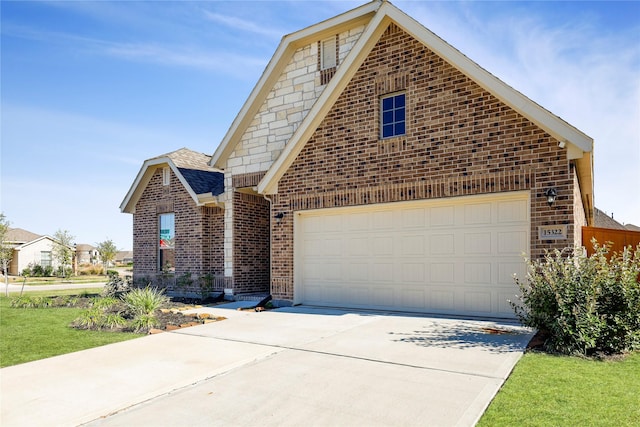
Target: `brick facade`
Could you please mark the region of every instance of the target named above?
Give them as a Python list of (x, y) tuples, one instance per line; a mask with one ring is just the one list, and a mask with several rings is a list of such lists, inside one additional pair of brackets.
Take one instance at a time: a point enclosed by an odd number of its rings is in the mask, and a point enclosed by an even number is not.
[[(272, 268), (271, 289), (274, 299), (293, 300), (293, 212), (297, 210), (356, 205), (523, 190), (531, 191), (531, 257), (538, 258), (549, 248), (561, 248), (576, 242), (576, 229), (585, 214), (578, 209), (580, 195), (573, 166), (554, 138), (486, 91), (419, 42), (392, 24), (383, 35), (289, 169), (278, 183), (278, 193), (273, 197), (272, 213), (281, 212), (285, 214), (280, 222), (272, 224)], [(380, 140), (379, 96), (399, 91), (405, 92), (407, 101), (406, 136)], [(567, 224), (568, 240), (542, 241), (538, 240), (538, 226)], [(542, 193), (549, 187), (557, 188), (557, 201), (550, 207)]]
[(233, 225), (234, 229), (233, 264), (233, 288), (234, 294), (257, 292), (269, 293), (270, 244), (269, 226), (270, 204), (263, 196), (235, 192), (234, 197), (234, 220)]
[[(134, 282), (141, 284), (151, 281), (159, 285), (158, 238), (158, 214), (171, 212), (175, 213), (175, 277), (178, 278), (186, 273), (191, 273), (194, 279), (200, 276), (208, 274), (221, 277), (223, 273), (223, 246), (224, 212), (222, 208), (198, 206), (172, 171), (170, 185), (162, 186), (162, 168), (157, 168), (137, 203), (133, 217), (134, 274)], [(168, 285), (170, 292), (175, 284), (174, 281), (165, 282), (162, 285)], [(195, 283), (193, 290), (197, 290)]]

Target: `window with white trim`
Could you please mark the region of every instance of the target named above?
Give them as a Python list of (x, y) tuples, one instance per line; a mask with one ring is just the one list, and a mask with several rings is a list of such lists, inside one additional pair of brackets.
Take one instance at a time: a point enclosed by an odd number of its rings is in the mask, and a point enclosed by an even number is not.
[(164, 186), (169, 186), (170, 184), (170, 180), (171, 176), (170, 171), (170, 167), (165, 167), (162, 169), (163, 185)]
[(406, 131), (406, 96), (404, 92), (402, 93), (396, 93), (382, 97), (380, 103), (380, 112), (381, 138), (388, 138), (398, 136), (405, 135)]
[(337, 49), (336, 36), (329, 37), (331, 38), (326, 39), (321, 42), (321, 70), (325, 70), (333, 68), (337, 66)]

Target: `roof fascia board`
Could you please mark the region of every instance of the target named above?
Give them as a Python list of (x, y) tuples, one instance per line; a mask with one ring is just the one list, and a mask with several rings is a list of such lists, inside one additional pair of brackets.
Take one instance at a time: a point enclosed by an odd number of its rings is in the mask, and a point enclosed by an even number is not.
[(259, 110), (268, 94), (279, 78), (293, 53), (301, 46), (307, 44), (313, 39), (317, 39), (348, 27), (360, 21), (364, 24), (369, 18), (380, 6), (380, 2), (376, 0), (330, 19), (290, 34), (283, 37), (276, 51), (267, 65), (256, 85), (231, 125), (225, 136), (215, 151), (210, 162), (210, 166), (221, 169), (226, 167), (225, 161), (234, 150), (237, 142), (244, 131), (249, 125)]
[(197, 196), (172, 160), (167, 157), (162, 157), (151, 159), (144, 162), (129, 191), (120, 206), (121, 213), (135, 213), (135, 205), (142, 195), (143, 190), (149, 182), (155, 171), (152, 167), (165, 164), (169, 166), (178, 179), (198, 206), (201, 205)]
[(273, 194), (277, 192), (277, 182), (293, 162), (304, 144), (299, 144), (300, 141), (306, 141), (313, 133), (342, 91), (346, 86), (377, 41), (388, 23), (392, 21), (412, 36), (423, 43), (437, 54), (506, 104), (535, 123), (559, 141), (566, 141), (583, 152), (590, 152), (593, 147), (593, 140), (589, 137), (492, 75), (435, 34), (388, 2), (384, 2), (370, 23), (307, 116), (307, 118), (292, 137), (281, 154), (264, 176), (258, 186), (258, 191), (263, 194)]
[(388, 7), (384, 10), (401, 28), (418, 40), (424, 43), (437, 54), (471, 79), (505, 103), (535, 123), (559, 141), (566, 141), (576, 146), (583, 151), (591, 151), (593, 147), (593, 139), (542, 107), (496, 77), (463, 54), (434, 33), (396, 7)]
[(151, 177), (152, 173), (148, 173), (151, 166), (157, 166), (164, 163), (168, 163), (169, 159), (165, 157), (147, 160), (145, 160), (129, 190), (120, 205), (121, 212), (126, 213), (134, 213), (136, 209), (131, 209), (130, 204), (134, 206), (141, 194), (136, 194), (138, 190), (147, 185)]
[(277, 182), (291, 165), (304, 146), (300, 141), (305, 141), (310, 138), (356, 72), (359, 66), (366, 58), (386, 28), (385, 20), (390, 22), (384, 14), (377, 13), (372, 19), (335, 74), (309, 112), (301, 125), (291, 138), (278, 158), (267, 172), (256, 188), (260, 194), (273, 194), (277, 192)]

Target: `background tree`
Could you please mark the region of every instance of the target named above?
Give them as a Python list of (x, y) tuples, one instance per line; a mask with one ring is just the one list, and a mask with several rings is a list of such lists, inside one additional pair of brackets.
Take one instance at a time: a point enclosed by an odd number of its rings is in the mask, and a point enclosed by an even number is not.
[(61, 268), (62, 277), (67, 277), (67, 274), (72, 268), (66, 268), (71, 266), (72, 256), (73, 258), (73, 252), (72, 248), (75, 237), (70, 234), (68, 230), (57, 230), (54, 235), (55, 243), (52, 252), (53, 257), (57, 260)]
[(12, 258), (13, 252), (13, 248), (6, 241), (7, 234), (9, 229), (10, 222), (5, 217), (4, 213), (0, 213), (0, 264), (4, 272), (5, 278), (5, 295), (8, 296), (8, 288), (9, 284), (8, 279), (8, 270), (10, 262)]
[(114, 260), (118, 251), (115, 245), (112, 240), (108, 239), (102, 242), (97, 243), (97, 250), (99, 254), (103, 264), (106, 271), (110, 262)]

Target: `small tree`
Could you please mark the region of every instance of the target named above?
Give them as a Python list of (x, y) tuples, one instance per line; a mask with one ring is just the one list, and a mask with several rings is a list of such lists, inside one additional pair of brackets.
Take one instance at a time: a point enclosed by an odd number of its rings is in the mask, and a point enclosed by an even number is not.
[(57, 260), (61, 267), (62, 273), (62, 277), (67, 277), (67, 273), (70, 269), (70, 265), (72, 260), (73, 252), (71, 248), (75, 237), (70, 234), (68, 230), (59, 230), (55, 232), (54, 237), (55, 242), (52, 253), (53, 257)]
[(13, 255), (13, 248), (7, 243), (6, 239), (10, 224), (3, 213), (0, 213), (0, 263), (3, 269), (5, 277), (5, 295), (8, 296), (8, 289), (9, 284), (8, 279), (8, 271), (9, 265)]
[(97, 250), (104, 265), (105, 271), (107, 271), (109, 262), (113, 261), (115, 258), (117, 253), (117, 249), (115, 245), (111, 239), (108, 239), (104, 241), (97, 244)]

